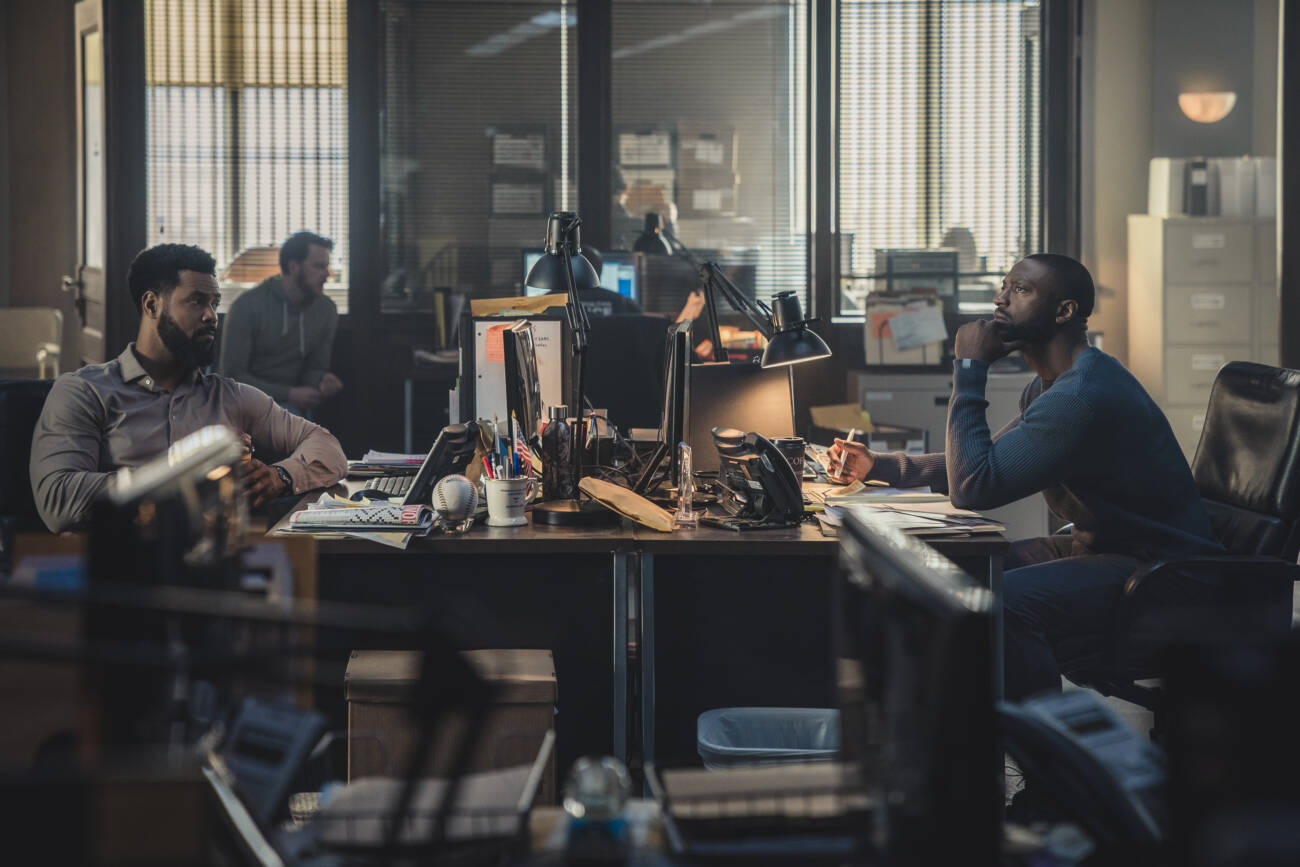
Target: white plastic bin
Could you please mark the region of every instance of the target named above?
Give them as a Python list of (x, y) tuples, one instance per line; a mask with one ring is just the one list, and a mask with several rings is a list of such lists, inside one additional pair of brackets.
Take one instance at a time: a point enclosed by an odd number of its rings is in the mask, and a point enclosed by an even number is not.
[(767, 707), (736, 707), (705, 711), (697, 719), (697, 750), (707, 768), (714, 769), (738, 766), (829, 761), (838, 754), (840, 746), (839, 713), (838, 709)]

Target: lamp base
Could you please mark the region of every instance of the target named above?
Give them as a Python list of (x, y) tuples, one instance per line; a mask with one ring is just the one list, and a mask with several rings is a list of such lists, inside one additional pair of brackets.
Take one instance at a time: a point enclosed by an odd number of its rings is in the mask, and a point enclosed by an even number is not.
[(589, 500), (557, 500), (537, 504), (532, 508), (533, 523), (555, 526), (583, 526), (587, 527), (616, 526), (620, 521), (620, 516), (599, 503)]

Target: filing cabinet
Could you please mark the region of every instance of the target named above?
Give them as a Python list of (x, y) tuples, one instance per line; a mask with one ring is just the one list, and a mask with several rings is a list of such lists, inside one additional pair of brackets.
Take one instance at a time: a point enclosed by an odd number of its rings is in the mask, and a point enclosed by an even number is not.
[[(883, 372), (872, 370), (850, 372), (850, 390), (858, 396), (859, 405), (870, 413), (873, 421), (922, 429), (927, 432), (928, 451), (943, 451), (945, 447), (948, 407), (952, 386), (952, 374), (945, 372)], [(1040, 493), (987, 512), (990, 517), (1007, 527), (1007, 537), (1014, 540), (1048, 535), (1048, 510)], [(991, 432), (995, 433), (1019, 414), (1019, 397), (1034, 374), (1018, 373), (990, 373), (986, 390), (988, 402), (987, 418)]]
[(1230, 360), (1246, 360), (1277, 364), (1280, 308), (1277, 291), (1275, 222), (1273, 218), (1130, 215), (1128, 219), (1129, 368), (1165, 412), (1189, 461), (1193, 458), (1203, 424), (1210, 389), (1219, 369)]

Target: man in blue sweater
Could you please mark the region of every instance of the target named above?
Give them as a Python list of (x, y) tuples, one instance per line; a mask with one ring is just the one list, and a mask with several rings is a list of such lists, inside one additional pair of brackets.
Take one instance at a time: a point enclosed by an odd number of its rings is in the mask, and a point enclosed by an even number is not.
[[(967, 323), (955, 335), (954, 387), (949, 410), (945, 453), (916, 456), (871, 453), (859, 444), (837, 440), (830, 453), (833, 465), (843, 456), (845, 477), (877, 479), (901, 487), (927, 486), (948, 494), (955, 506), (979, 510), (995, 508), (1041, 491), (1053, 512), (1074, 524), (1072, 534), (1017, 541), (1005, 559), (1005, 688), (1011, 701), (1060, 686), (1056, 648), (1063, 639), (1108, 632), (1127, 577), (1146, 561), (1221, 552), (1190, 471), (1165, 417), (1134, 377), (1113, 358), (1086, 344), (1086, 321), (1093, 308), (1095, 292), (1089, 271), (1073, 258), (1039, 253), (1018, 262), (1004, 278), (993, 319)], [(1019, 415), (995, 434), (989, 429), (985, 392), (989, 363), (1019, 349), (1038, 376), (1023, 390)], [(1216, 588), (1188, 578), (1167, 583), (1171, 601), (1195, 602), (1212, 600)]]

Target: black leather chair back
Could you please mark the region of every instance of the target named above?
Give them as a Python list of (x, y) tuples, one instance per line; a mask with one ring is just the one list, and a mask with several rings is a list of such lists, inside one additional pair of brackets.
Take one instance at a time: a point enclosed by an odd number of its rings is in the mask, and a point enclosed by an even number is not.
[(0, 384), (0, 448), (4, 449), (0, 461), (0, 563), (6, 562), (11, 553), (12, 533), (46, 530), (36, 509), (29, 474), (29, 460), (33, 432), (46, 398), (53, 384), (53, 380), (2, 380)]
[(1205, 422), (1191, 469), (1205, 503), (1217, 536), (1232, 554), (1278, 556), (1294, 562), (1300, 549), (1300, 533), (1295, 526), (1300, 515), (1300, 372), (1247, 362), (1230, 362), (1219, 373), (1211, 391)]

